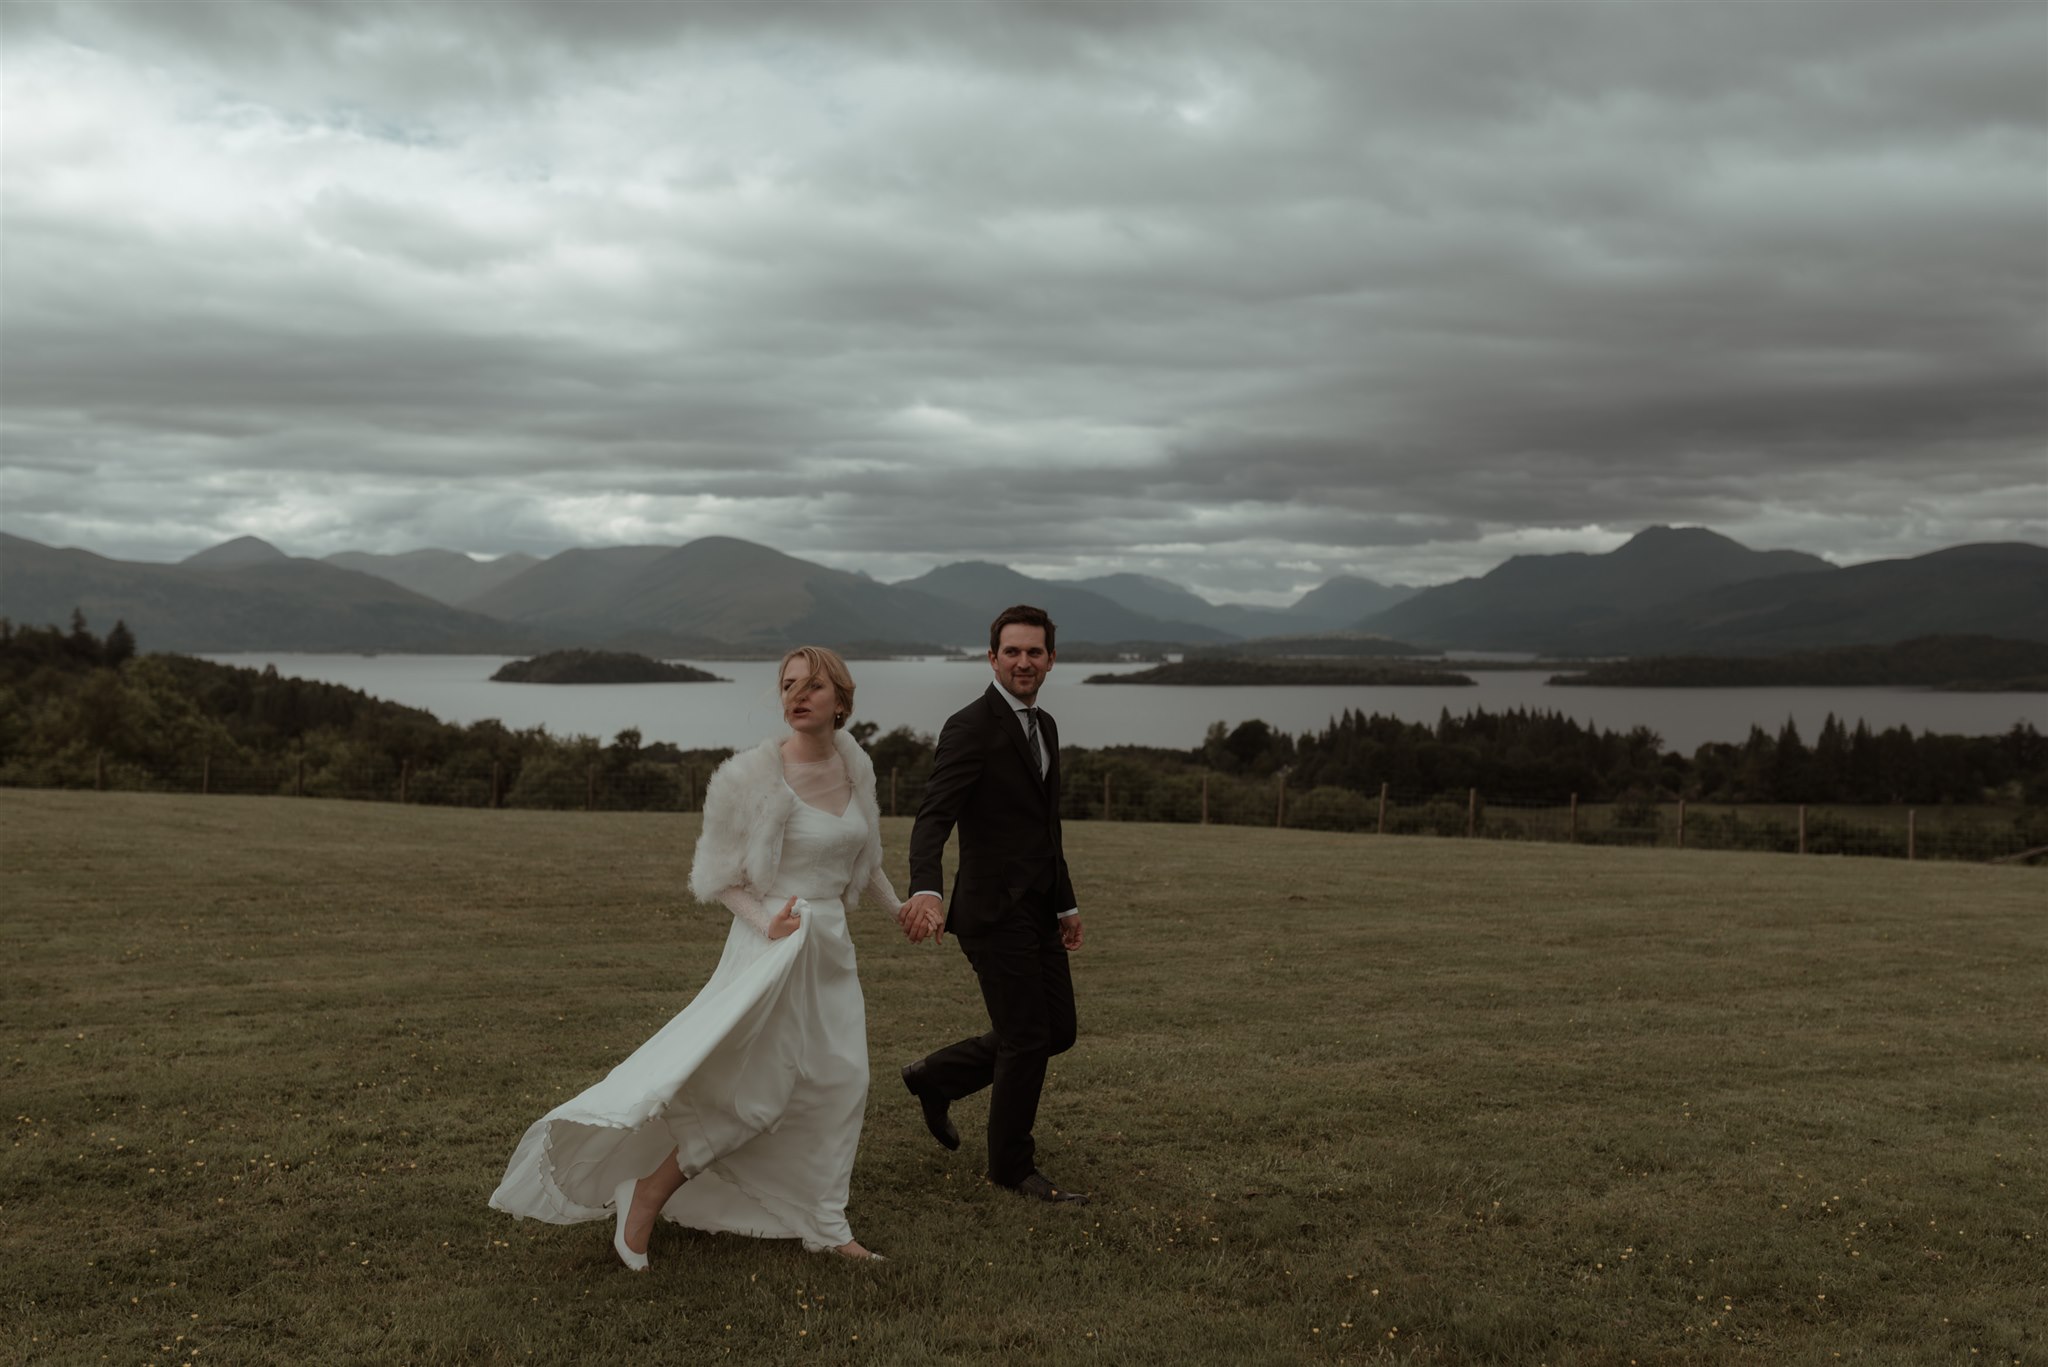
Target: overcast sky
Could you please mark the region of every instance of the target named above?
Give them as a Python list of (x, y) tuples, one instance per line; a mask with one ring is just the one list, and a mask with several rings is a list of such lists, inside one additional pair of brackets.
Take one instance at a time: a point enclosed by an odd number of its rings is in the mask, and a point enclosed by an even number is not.
[(1983, 540), (2048, 538), (2048, 5), (1979, 0), (1728, 3), (1187, 3), (930, 0), (926, 3), (154, 3), (6, 5), (0, 241), (0, 527), (129, 559), (172, 559), (246, 532), (298, 555), (440, 546), (486, 554), (737, 535), (890, 580), (970, 557), (1060, 577), (1128, 569), (1164, 575), (1217, 599), (1283, 602), (1335, 572), (1417, 584), (1483, 571), (1518, 550), (1607, 550), (1649, 523), (1708, 525), (1758, 548), (1803, 548), (1845, 563)]

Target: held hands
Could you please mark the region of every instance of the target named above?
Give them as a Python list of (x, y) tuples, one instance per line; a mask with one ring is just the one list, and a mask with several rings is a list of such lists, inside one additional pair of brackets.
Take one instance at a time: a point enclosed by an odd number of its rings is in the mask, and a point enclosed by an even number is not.
[(940, 898), (928, 893), (915, 895), (901, 906), (897, 917), (899, 925), (912, 943), (919, 943), (929, 937), (936, 943), (943, 943), (944, 927), (943, 903)]
[(792, 934), (801, 926), (801, 914), (797, 907), (800, 898), (792, 896), (780, 911), (770, 920), (767, 931), (767, 938), (772, 941), (784, 938)]

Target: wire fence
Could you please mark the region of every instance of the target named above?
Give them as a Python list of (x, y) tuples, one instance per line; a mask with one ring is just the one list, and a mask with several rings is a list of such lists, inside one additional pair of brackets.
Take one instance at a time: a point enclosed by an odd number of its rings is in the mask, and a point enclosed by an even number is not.
[[(2027, 863), (2048, 855), (2048, 806), (1997, 803), (1936, 805), (1738, 804), (1650, 798), (1601, 802), (1484, 793), (1477, 789), (1443, 792), (1287, 787), (1283, 780), (1192, 769), (1159, 771), (1084, 765), (1061, 786), (1062, 820), (1245, 825), (1365, 834), (1556, 842), (1616, 846)], [(718, 755), (680, 764), (642, 760), (581, 764), (550, 757), (432, 764), (396, 759), (317, 764), (295, 755), (150, 765), (76, 754), (34, 766), (0, 765), (0, 786), (385, 801), (419, 805), (540, 810), (697, 812)], [(913, 816), (923, 796), (928, 765), (878, 772), (878, 804), (887, 816)]]

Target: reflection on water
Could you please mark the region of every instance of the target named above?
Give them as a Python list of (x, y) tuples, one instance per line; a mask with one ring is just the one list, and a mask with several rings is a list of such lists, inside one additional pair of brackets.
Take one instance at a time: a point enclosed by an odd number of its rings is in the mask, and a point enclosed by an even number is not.
[[(1087, 747), (1124, 744), (1193, 748), (1213, 721), (1233, 725), (1256, 717), (1291, 733), (1319, 729), (1345, 708), (1434, 724), (1441, 712), (1527, 708), (1554, 711), (1614, 731), (1649, 726), (1671, 747), (1688, 753), (1706, 741), (1742, 741), (1754, 723), (1775, 732), (1789, 716), (1810, 741), (1830, 711), (1852, 726), (1859, 717), (1877, 730), (1902, 724), (1916, 731), (1991, 735), (2022, 721), (2048, 727), (2048, 693), (1961, 694), (1882, 688), (1631, 689), (1544, 686), (1550, 671), (1475, 670), (1473, 687), (1267, 687), (1199, 688), (1140, 685), (1090, 686), (1081, 682), (1092, 674), (1133, 672), (1145, 664), (1060, 666), (1047, 681), (1042, 698), (1068, 744)], [(244, 654), (207, 657), (253, 668), (274, 663), (282, 674), (339, 683), (464, 724), (492, 717), (515, 729), (543, 726), (556, 735), (587, 734), (607, 740), (628, 727), (687, 748), (737, 746), (780, 730), (772, 661), (687, 661), (733, 681), (721, 684), (552, 686), (491, 683), (489, 677), (509, 656)], [(985, 664), (932, 660), (855, 661), (856, 719), (936, 733), (946, 716), (976, 696), (991, 679)]]

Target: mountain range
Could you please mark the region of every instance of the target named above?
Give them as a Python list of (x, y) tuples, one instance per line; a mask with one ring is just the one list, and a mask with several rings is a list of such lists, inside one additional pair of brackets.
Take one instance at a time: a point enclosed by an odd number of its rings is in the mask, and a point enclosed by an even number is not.
[(407, 651), (425, 653), (520, 653), (539, 643), (527, 630), (486, 615), (449, 606), (379, 577), (308, 559), (294, 559), (253, 538), (241, 538), (171, 565), (118, 561), (77, 549), (58, 549), (0, 532), (0, 616), (27, 624), (64, 623), (76, 608), (102, 632), (118, 620), (128, 623), (145, 649), (190, 652), (252, 650), (307, 651)]
[(342, 552), (324, 557), (325, 563), (386, 579), (427, 597), (454, 606), (488, 592), (540, 562), (538, 558), (521, 552), (482, 562), (456, 551), (426, 549), (397, 554)]
[(1339, 576), (1283, 609), (1212, 603), (1169, 581), (1129, 573), (1076, 580), (1041, 580), (992, 562), (960, 561), (893, 585), (726, 536), (683, 544), (571, 549), (545, 559), (511, 555), (488, 563), (448, 550), (295, 558), (256, 538), (241, 537), (172, 565), (120, 561), (0, 534), (0, 615), (21, 623), (65, 622), (75, 606), (100, 628), (124, 619), (148, 649), (522, 653), (576, 645), (708, 658), (723, 647), (756, 651), (807, 640), (839, 645), (974, 646), (997, 611), (1020, 600), (1046, 606), (1068, 642), (1224, 645), (1235, 640), (1351, 633), (1410, 641), (1427, 648), (1541, 652), (1552, 656), (1656, 653), (1749, 654), (1901, 640), (1933, 632), (1978, 632), (2015, 639), (2048, 640), (2048, 548), (2022, 543), (1974, 545), (1842, 569), (1800, 551), (1755, 551), (1707, 529), (1650, 527), (1611, 553), (1516, 556), (1482, 576), (1418, 590)]
[(1744, 581), (1835, 572), (1836, 567), (1819, 557), (1796, 551), (1754, 551), (1707, 529), (1649, 527), (1612, 552), (1514, 556), (1484, 575), (1427, 589), (1369, 618), (1368, 630), (1427, 646), (1552, 653), (1576, 649), (1575, 642), (1605, 636), (1668, 603)]

